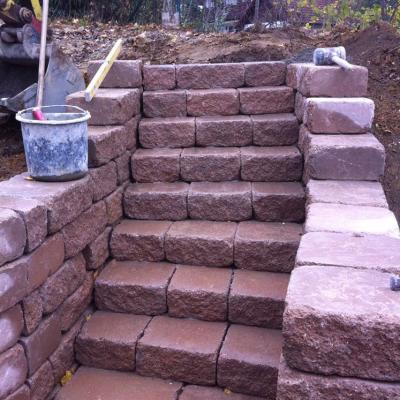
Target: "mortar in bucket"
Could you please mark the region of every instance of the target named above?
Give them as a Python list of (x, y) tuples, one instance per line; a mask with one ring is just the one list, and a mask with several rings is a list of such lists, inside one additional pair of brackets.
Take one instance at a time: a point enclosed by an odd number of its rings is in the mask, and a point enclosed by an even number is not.
[(41, 109), (46, 120), (36, 120), (33, 114), (33, 108), (20, 111), (16, 116), (17, 120), (21, 122), (22, 133), (28, 171), (33, 179), (41, 181), (56, 182), (74, 180), (81, 178), (88, 172), (88, 122), (91, 113), (75, 106), (46, 106)]

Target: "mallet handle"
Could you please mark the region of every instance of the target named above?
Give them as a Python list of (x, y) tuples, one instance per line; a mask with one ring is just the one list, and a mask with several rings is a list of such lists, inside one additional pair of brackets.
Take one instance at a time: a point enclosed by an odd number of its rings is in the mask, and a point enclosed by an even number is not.
[(353, 68), (352, 64), (351, 64), (342, 58), (336, 55), (335, 55), (333, 56), (332, 57), (332, 61), (344, 69), (348, 70), (352, 70)]

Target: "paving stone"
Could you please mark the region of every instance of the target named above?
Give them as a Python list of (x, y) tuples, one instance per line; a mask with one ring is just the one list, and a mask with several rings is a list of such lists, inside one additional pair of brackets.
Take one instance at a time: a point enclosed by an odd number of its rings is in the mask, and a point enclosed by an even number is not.
[(342, 267), (349, 267), (363, 269), (369, 269), (400, 274), (400, 254), (398, 250), (400, 245), (400, 239), (386, 236), (336, 233), (324, 232), (311, 232), (306, 234), (302, 237), (296, 259), (296, 265), (328, 265)]
[[(106, 76), (101, 86), (103, 88), (139, 88), (142, 84), (142, 60), (116, 60), (113, 64), (110, 70)], [(104, 61), (102, 60), (90, 61), (88, 67), (88, 74), (89, 80), (92, 80), (98, 70)]]
[(93, 200), (96, 202), (102, 199), (113, 192), (117, 187), (117, 173), (116, 164), (113, 162), (109, 162), (109, 163), (100, 167), (96, 168), (90, 168), (89, 173), (93, 187)]
[(178, 319), (162, 316), (158, 316), (153, 318), (146, 330), (144, 335), (139, 341), (137, 348), (137, 370), (141, 375), (156, 376), (168, 379), (173, 379), (195, 384), (214, 385), (216, 380), (217, 362), (218, 354), (226, 329), (226, 324), (218, 322), (210, 322), (187, 319)]
[(252, 325), (275, 329), (281, 329), (287, 288), (289, 281), (290, 275), (278, 273), (238, 270), (234, 272), (232, 284), (229, 296), (229, 321), (235, 323), (246, 325)]
[(86, 276), (86, 263), (82, 253), (67, 261), (52, 275), (45, 282), (40, 289), (40, 294), (42, 298), (44, 315), (52, 312), (70, 295), (82, 284)]
[(86, 262), (86, 268), (90, 270), (95, 270), (99, 268), (108, 259), (109, 255), (109, 241), (111, 233), (112, 228), (110, 227), (104, 230), (97, 238), (84, 249), (83, 254), (85, 258)]
[(306, 198), (304, 190), (301, 184), (296, 182), (256, 182), (252, 184), (252, 199), (255, 218), (260, 221), (281, 222), (300, 222), (304, 221), (305, 215), (305, 206)]
[(252, 122), (249, 116), (236, 115), (238, 116), (208, 116), (196, 118), (196, 146), (215, 146), (220, 147), (239, 146), (237, 147), (251, 145), (253, 140), (253, 131)]
[(215, 183), (205, 182), (191, 183), (188, 198), (188, 202), (189, 214), (191, 219), (196, 219), (220, 221), (240, 221), (252, 218), (252, 209), (251, 184), (247, 182), (221, 182)]
[(190, 147), (195, 145), (195, 118), (150, 118), (148, 119), (142, 119), (139, 126), (139, 137), (142, 147), (147, 148), (171, 148)]
[(90, 103), (86, 102), (83, 91), (70, 94), (67, 98), (67, 104), (80, 107), (90, 112), (92, 118), (87, 122), (91, 125), (99, 125), (103, 126), (108, 125), (122, 125), (132, 118), (134, 116), (140, 114), (140, 108), (142, 89), (99, 89), (96, 93), (96, 95)]
[(40, 294), (40, 288), (27, 296), (23, 298), (22, 305), (24, 321), (23, 335), (28, 336), (34, 332), (38, 326), (42, 319), (43, 311), (44, 306), (42, 298)]
[(193, 318), (211, 321), (223, 321), (227, 320), (228, 296), (232, 274), (231, 270), (214, 268), (183, 266), (178, 266), (175, 272), (168, 288), (168, 315), (180, 318)]
[(181, 176), (183, 180), (191, 182), (194, 181), (227, 181), (239, 179), (240, 165), (240, 150), (237, 148), (226, 147), (226, 148), (211, 147), (203, 148), (193, 147), (195, 148), (183, 149), (181, 156)]
[(189, 185), (182, 182), (174, 183), (140, 183), (131, 185), (126, 189), (124, 197), (124, 208), (126, 216), (130, 218), (137, 219), (164, 220), (182, 220), (186, 219), (188, 215), (187, 206), (187, 200)]
[(117, 170), (117, 182), (118, 186), (119, 186), (126, 182), (130, 180), (131, 170), (131, 164), (130, 166), (131, 158), (131, 153), (127, 150), (122, 156), (115, 159), (115, 162)]
[(240, 107), (238, 90), (233, 89), (210, 89), (206, 90), (191, 90), (187, 91), (187, 111), (188, 115), (197, 117), (204, 116), (212, 116), (219, 115), (223, 116), (239, 114)]
[(90, 243), (100, 235), (104, 230), (108, 221), (105, 203), (102, 201), (95, 204), (87, 211), (81, 214), (81, 216), (71, 223), (62, 229), (62, 233), (65, 244), (65, 254), (66, 258), (72, 257), (80, 252)]
[(230, 266), (233, 261), (233, 243), (237, 225), (235, 223), (227, 222), (193, 221), (188, 220), (173, 223), (165, 238), (165, 244), (166, 258), (173, 263), (193, 265), (201, 265), (217, 267)]
[(175, 269), (174, 265), (166, 263), (128, 262), (119, 262), (113, 261), (105, 268), (96, 280), (95, 287), (95, 298), (97, 307), (102, 310), (139, 314), (154, 315), (165, 313), (167, 312), (167, 287)]
[(310, 180), (307, 185), (307, 195), (308, 203), (332, 203), (349, 205), (366, 206), (381, 207), (388, 208), (388, 204), (381, 184), (377, 182), (357, 181), (324, 181)]
[(389, 288), (389, 274), (376, 271), (358, 270), (351, 268), (341, 268), (326, 266), (305, 266), (294, 269), (288, 290), (283, 333), (285, 339), (283, 352), (288, 365), (292, 368), (324, 375), (336, 375), (386, 381), (399, 381), (400, 370), (393, 367), (400, 358), (400, 348), (398, 294)]
[(244, 85), (244, 79), (245, 69), (243, 64), (237, 63), (223, 63), (219, 64), (196, 64), (176, 65), (176, 76), (178, 88), (185, 89), (200, 89), (223, 88), (236, 88)]
[(151, 91), (143, 93), (143, 111), (145, 116), (149, 118), (154, 118), (159, 117), (163, 118), (168, 117), (183, 117), (187, 115), (187, 95), (185, 90), (177, 90), (171, 91), (165, 90), (167, 91)]
[(76, 352), (78, 362), (83, 365), (106, 369), (121, 370), (135, 370), (135, 365), (136, 345), (138, 340), (142, 335), (151, 318), (146, 316), (97, 311), (85, 324), (76, 341)]
[(228, 398), (232, 400), (261, 400), (261, 398), (257, 397), (240, 394), (235, 393), (231, 392), (227, 393), (223, 390), (219, 388), (199, 386), (193, 385), (188, 385), (184, 387), (184, 388), (182, 393), (179, 398), (181, 400), (205, 400), (203, 399), (212, 400), (225, 400)]
[(376, 181), (380, 180), (384, 173), (385, 159), (385, 152), (383, 147), (373, 134), (355, 135), (313, 135), (305, 132), (304, 145), (304, 176), (305, 180), (313, 179), (324, 180), (357, 180)]
[[(33, 199), (26, 199), (13, 196), (0, 195), (0, 208), (4, 208), (15, 211), (23, 220), (25, 224), (26, 234), (26, 242), (25, 251), (30, 252), (37, 248), (45, 239), (47, 235), (47, 209), (43, 204)], [(7, 228), (12, 232), (12, 225), (16, 234), (19, 229), (18, 228), (19, 222), (10, 220), (11, 226)], [(15, 239), (15, 245), (23, 239), (19, 237)]]
[(108, 220), (108, 225), (113, 225), (117, 222), (121, 220), (124, 214), (123, 209), (123, 202), (124, 188), (120, 187), (104, 199), (105, 203)]
[(268, 114), (264, 115), (254, 115), (250, 117), (253, 125), (254, 138), (253, 140), (255, 145), (262, 146), (284, 146), (297, 144), (298, 139), (299, 127), (297, 119), (294, 114)]
[(296, 147), (286, 146), (282, 147), (278, 146), (272, 147), (257, 147), (246, 147), (241, 149), (241, 179), (248, 181), (270, 181), (274, 182), (285, 181), (296, 181), (300, 179), (302, 174), (302, 157), (299, 151)]
[(270, 86), (265, 87), (249, 88), (242, 88), (238, 89), (240, 98), (240, 112), (243, 114), (264, 114), (287, 113), (293, 112), (294, 108), (294, 93), (293, 89), (285, 86), (278, 87)]
[(307, 211), (307, 216), (305, 224), (305, 232), (333, 232), (344, 233), (384, 235), (399, 238), (400, 236), (399, 226), (393, 213), (387, 209), (378, 207), (358, 206), (335, 204), (314, 203), (308, 206)]
[(243, 393), (262, 397), (271, 400), (275, 399), (277, 386), (279, 360), (281, 355), (282, 341), (282, 335), (280, 331), (254, 327), (249, 327), (237, 325), (231, 325), (228, 331), (221, 349), (218, 361), (217, 381), (219, 386)]
[(341, 133), (345, 134), (358, 133), (364, 133), (370, 131), (374, 116), (374, 102), (366, 98), (308, 98), (305, 105), (304, 120), (305, 124), (312, 133)]
[(13, 393), (4, 400), (30, 400), (30, 391), (28, 387), (29, 386), (23, 385)]
[(46, 361), (27, 381), (27, 383), (30, 389), (30, 400), (39, 400), (46, 399), (48, 395), (52, 392), (54, 384), (54, 379), (50, 362)]
[(293, 269), (296, 255), (302, 232), (302, 226), (299, 224), (286, 223), (286, 224), (267, 222), (250, 221), (240, 222), (236, 233), (235, 242), (234, 262), (237, 268), (251, 270), (278, 272), (289, 272)]
[(81, 367), (75, 375), (73, 380), (60, 390), (56, 397), (56, 400), (74, 400), (78, 399), (87, 400), (98, 400), (99, 398), (125, 400), (175, 400), (183, 384), (152, 378), (143, 377), (130, 373), (119, 372), (83, 367)]
[(286, 66), (285, 62), (279, 61), (269, 61), (267, 62), (248, 62), (244, 63), (245, 69), (245, 86), (255, 87), (266, 86), (276, 86), (285, 84), (286, 74)]
[(55, 314), (43, 320), (33, 334), (27, 337), (22, 337), (20, 341), (24, 348), (28, 363), (29, 372), (29, 376), (35, 373), (58, 346), (61, 340), (61, 330), (59, 318)]
[(18, 344), (0, 355), (0, 398), (3, 399), (17, 390), (24, 382), (28, 371), (26, 358), (22, 346)]
[(17, 305), (0, 314), (0, 332), (2, 333), (0, 337), (0, 353), (1, 353), (7, 350), (11, 347), (15, 345), (23, 329), (24, 323), (22, 310), (20, 305)]
[(141, 119), (141, 114), (139, 114), (132, 118), (128, 121), (125, 123), (124, 127), (126, 131), (127, 142), (127, 146), (126, 146), (128, 150), (135, 150), (137, 146), (138, 137), (138, 131), (139, 123)]
[(165, 258), (164, 243), (165, 236), (172, 223), (168, 221), (137, 221), (123, 220), (120, 224), (115, 227), (111, 236), (110, 246), (113, 257), (119, 260), (152, 261), (161, 261)]
[(133, 177), (136, 182), (174, 182), (179, 180), (180, 168), (180, 157), (182, 150), (180, 149), (167, 149), (140, 149), (135, 152), (132, 157), (132, 173)]
[(144, 88), (146, 91), (159, 90), (168, 90), (175, 89), (176, 85), (176, 65), (143, 65), (143, 72)]

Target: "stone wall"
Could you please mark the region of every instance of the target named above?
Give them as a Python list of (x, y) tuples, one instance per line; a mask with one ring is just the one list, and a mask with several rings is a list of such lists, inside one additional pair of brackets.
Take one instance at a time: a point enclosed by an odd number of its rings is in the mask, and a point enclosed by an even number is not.
[[(26, 173), (0, 183), (0, 399), (15, 400), (31, 400), (52, 398), (66, 373), (74, 369), (74, 340), (85, 318), (90, 318), (93, 284), (97, 272), (109, 257), (108, 243), (111, 229), (123, 216), (122, 197), (125, 184), (130, 180), (130, 158), (136, 147), (136, 131), (140, 114), (142, 85), (141, 62), (118, 62), (116, 72), (105, 83), (91, 104), (84, 103), (82, 93), (71, 96), (68, 103), (82, 106), (92, 113), (89, 130), (89, 174), (82, 180), (65, 183), (41, 183), (30, 180)], [(98, 64), (94, 63), (89, 69), (92, 76)]]

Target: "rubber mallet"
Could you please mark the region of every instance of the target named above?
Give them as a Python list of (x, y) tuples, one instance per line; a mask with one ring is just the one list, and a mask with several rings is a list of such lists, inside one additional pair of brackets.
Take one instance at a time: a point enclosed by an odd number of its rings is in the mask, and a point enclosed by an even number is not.
[(314, 50), (313, 56), (313, 60), (314, 64), (318, 66), (325, 65), (334, 65), (334, 64), (338, 65), (344, 69), (350, 70), (354, 68), (350, 63), (346, 61), (346, 49), (342, 46), (337, 47), (327, 48), (318, 48)]

